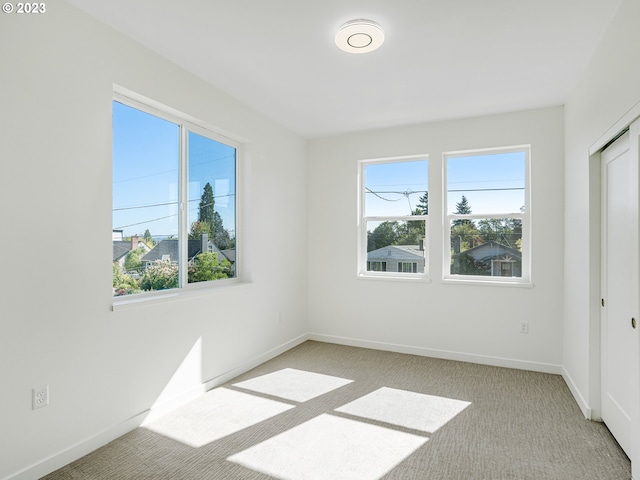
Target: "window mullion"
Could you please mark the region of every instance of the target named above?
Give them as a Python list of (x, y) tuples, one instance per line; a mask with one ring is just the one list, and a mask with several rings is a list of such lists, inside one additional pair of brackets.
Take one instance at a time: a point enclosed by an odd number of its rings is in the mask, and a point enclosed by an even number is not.
[(185, 287), (188, 282), (188, 212), (189, 203), (187, 197), (188, 193), (188, 131), (185, 125), (181, 123), (180, 128), (179, 191), (179, 246), (180, 250), (179, 259), (179, 283), (180, 287)]

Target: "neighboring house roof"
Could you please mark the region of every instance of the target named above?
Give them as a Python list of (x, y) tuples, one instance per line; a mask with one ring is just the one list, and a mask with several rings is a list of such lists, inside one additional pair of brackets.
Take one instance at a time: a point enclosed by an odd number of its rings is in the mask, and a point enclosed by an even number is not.
[(521, 261), (522, 257), (522, 253), (518, 250), (499, 243), (497, 242), (491, 241), (466, 250), (455, 255), (456, 256), (463, 254), (469, 255), (478, 260), (494, 258), (500, 256), (509, 255)]
[(113, 260), (114, 262), (119, 260), (123, 257), (130, 251), (131, 247), (131, 241), (113, 241)]
[[(165, 239), (160, 242), (148, 253), (142, 258), (142, 261), (150, 263), (164, 258), (168, 258), (172, 261), (177, 261), (179, 250), (178, 239)], [(202, 252), (202, 241), (199, 239), (188, 239), (187, 255), (189, 260), (193, 259), (197, 255)], [(218, 253), (220, 261), (228, 257), (222, 252), (210, 241), (208, 243), (209, 251)]]
[(384, 261), (388, 260), (409, 261), (424, 260), (424, 250), (421, 250), (419, 245), (390, 245), (368, 252), (367, 255), (367, 259), (370, 260)]
[[(119, 261), (125, 257), (132, 249), (132, 241), (117, 240), (112, 242), (113, 246), (113, 262)], [(141, 248), (148, 252), (151, 250), (143, 241), (139, 241), (136, 243), (137, 247), (135, 248)]]
[(226, 249), (221, 251), (222, 255), (232, 263), (235, 263), (236, 255), (236, 250), (234, 249)]

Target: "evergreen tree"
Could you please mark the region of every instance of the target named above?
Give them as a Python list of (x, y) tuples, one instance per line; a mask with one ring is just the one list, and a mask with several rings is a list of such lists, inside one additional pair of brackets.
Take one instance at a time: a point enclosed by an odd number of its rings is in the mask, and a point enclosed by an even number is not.
[(190, 225), (189, 239), (195, 239), (199, 240), (202, 234), (204, 233), (210, 236), (212, 230), (211, 226), (208, 222), (204, 221), (195, 221)]
[(222, 218), (219, 213), (215, 211), (215, 201), (213, 189), (208, 181), (204, 188), (199, 205), (198, 216), (198, 220), (192, 223), (189, 237), (193, 239), (200, 238), (201, 233), (207, 233), (209, 238), (213, 241), (216, 246), (222, 250), (233, 247), (233, 242), (228, 232), (224, 227)]
[[(471, 208), (467, 199), (466, 196), (463, 195), (460, 202), (456, 202), (456, 209), (453, 214), (471, 214), (472, 212)], [(470, 219), (460, 219), (458, 220), (454, 220), (452, 224), (454, 226), (465, 225), (469, 225), (474, 223)]]
[(419, 198), (419, 202), (417, 206), (416, 211), (417, 212), (421, 212), (415, 214), (424, 215), (428, 215), (428, 192), (426, 192)]
[(198, 221), (202, 222), (206, 222), (213, 227), (214, 223), (214, 210), (215, 202), (213, 190), (209, 182), (208, 181), (204, 187), (199, 205), (198, 214)]
[[(476, 239), (478, 232), (475, 223), (469, 219), (457, 219), (452, 221), (451, 232), (451, 247), (455, 254), (455, 249), (454, 244), (459, 236), (460, 247), (460, 251), (464, 251), (476, 245), (477, 244)], [(465, 195), (463, 195), (460, 202), (456, 202), (456, 209), (453, 214), (471, 214), (472, 212), (471, 207)]]
[(222, 250), (229, 248), (231, 248), (232, 244), (229, 233), (223, 226), (223, 221), (219, 213), (215, 211), (214, 216), (214, 221), (212, 231), (213, 239), (215, 244)]
[(147, 228), (144, 233), (144, 240), (148, 247), (153, 248), (155, 244), (155, 243), (152, 236), (151, 235), (149, 229)]

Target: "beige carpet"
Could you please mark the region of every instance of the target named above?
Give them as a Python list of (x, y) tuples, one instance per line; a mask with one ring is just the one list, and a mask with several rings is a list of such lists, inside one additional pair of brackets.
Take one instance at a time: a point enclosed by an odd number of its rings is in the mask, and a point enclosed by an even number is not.
[(485, 480), (629, 480), (630, 463), (604, 425), (585, 420), (560, 376), (312, 342), (307, 342), (216, 389), (193, 402), (122, 437), (44, 478), (48, 480), (75, 479), (251, 479), (312, 480), (375, 480), (380, 479)]

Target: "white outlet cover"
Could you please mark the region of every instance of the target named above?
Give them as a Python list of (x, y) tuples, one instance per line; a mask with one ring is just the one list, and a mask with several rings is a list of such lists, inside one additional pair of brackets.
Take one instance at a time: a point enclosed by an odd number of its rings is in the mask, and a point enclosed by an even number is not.
[(33, 410), (44, 407), (49, 405), (49, 385), (46, 385), (38, 387), (32, 389), (32, 408)]

